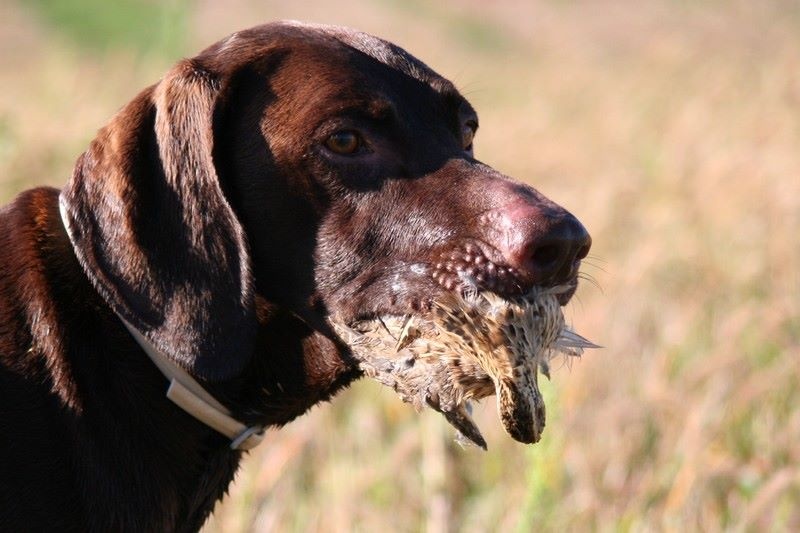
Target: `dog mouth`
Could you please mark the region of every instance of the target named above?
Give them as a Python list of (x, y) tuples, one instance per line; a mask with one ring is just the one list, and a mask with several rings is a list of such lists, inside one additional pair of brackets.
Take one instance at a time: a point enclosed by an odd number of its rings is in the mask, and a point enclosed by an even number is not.
[(568, 300), (574, 291), (572, 284), (547, 288), (535, 288), (522, 295), (503, 297), (494, 292), (470, 286), (465, 289), (446, 292), (431, 302), (430, 310), (403, 315), (391, 313), (349, 323), (331, 319), (332, 326), (349, 347), (365, 375), (394, 390), (403, 401), (410, 403), (418, 410), (428, 407), (440, 412), (464, 440), (486, 449), (486, 442), (471, 415), (471, 403), (495, 394), (499, 417), (507, 433), (518, 442), (535, 443), (540, 439), (545, 423), (545, 406), (538, 385), (539, 372), (550, 378), (550, 361), (557, 356), (579, 357), (586, 348), (598, 347), (566, 326), (562, 310), (562, 301)]

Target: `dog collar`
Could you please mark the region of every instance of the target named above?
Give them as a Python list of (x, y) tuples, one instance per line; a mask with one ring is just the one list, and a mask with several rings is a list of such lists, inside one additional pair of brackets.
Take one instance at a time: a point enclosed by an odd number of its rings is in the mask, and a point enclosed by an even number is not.
[[(139, 331), (117, 312), (117, 315), (135, 340), (170, 383), (166, 393), (166, 397), (187, 413), (204, 424), (230, 439), (230, 448), (234, 450), (249, 450), (258, 445), (264, 438), (264, 427), (260, 425), (247, 426), (231, 416), (230, 411), (210, 394), (185, 370), (160, 351)], [(62, 221), (70, 241), (74, 243), (64, 203), (60, 199), (59, 208)]]
[(236, 450), (249, 450), (258, 445), (264, 438), (264, 427), (259, 425), (247, 426), (231, 416), (231, 412), (207, 391), (185, 370), (160, 351), (134, 327), (126, 320), (120, 316), (122, 322), (142, 349), (170, 382), (166, 395), (176, 405), (196, 419), (230, 439), (230, 448)]

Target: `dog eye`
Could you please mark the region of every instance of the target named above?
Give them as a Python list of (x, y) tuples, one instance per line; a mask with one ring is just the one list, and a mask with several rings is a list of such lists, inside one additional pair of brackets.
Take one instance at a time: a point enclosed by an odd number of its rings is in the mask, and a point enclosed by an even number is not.
[(473, 122), (469, 122), (463, 126), (462, 131), (462, 145), (464, 150), (471, 151), (473, 147), (473, 142), (475, 134), (477, 129), (477, 125)]
[(360, 136), (357, 132), (350, 130), (341, 130), (330, 135), (325, 141), (325, 146), (334, 153), (342, 155), (351, 155), (358, 151), (362, 144), (362, 140)]

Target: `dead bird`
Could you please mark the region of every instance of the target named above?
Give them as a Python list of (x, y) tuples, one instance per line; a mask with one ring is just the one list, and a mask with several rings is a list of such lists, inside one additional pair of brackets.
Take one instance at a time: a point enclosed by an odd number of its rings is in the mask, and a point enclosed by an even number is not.
[(540, 439), (545, 423), (545, 407), (537, 382), (539, 371), (550, 379), (549, 362), (556, 356), (578, 357), (587, 348), (599, 347), (573, 331), (566, 325), (558, 296), (569, 287), (557, 286), (550, 288), (535, 288), (523, 296), (503, 298), (492, 292), (471, 288), (450, 293), (435, 302), (427, 316), (388, 316), (348, 325), (333, 320), (333, 326), (352, 351), (366, 375), (391, 388), (404, 400), (420, 410), (427, 406), (441, 412), (463, 437), (486, 450), (487, 445), (471, 416), (471, 402), (496, 394), (498, 413), (505, 429), (516, 441), (533, 444)]

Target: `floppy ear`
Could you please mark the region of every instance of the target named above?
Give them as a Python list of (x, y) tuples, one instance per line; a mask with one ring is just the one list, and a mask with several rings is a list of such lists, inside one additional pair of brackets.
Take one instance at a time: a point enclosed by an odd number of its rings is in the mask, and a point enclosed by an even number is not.
[(210, 380), (227, 379), (241, 370), (253, 351), (256, 323), (250, 262), (244, 232), (222, 190), (213, 161), (213, 115), (221, 84), (219, 79), (191, 59), (179, 63), (160, 83), (144, 91), (113, 118), (78, 161), (71, 179), (61, 194), (61, 210), (78, 258), (97, 290), (113, 308), (157, 347), (195, 375)]

